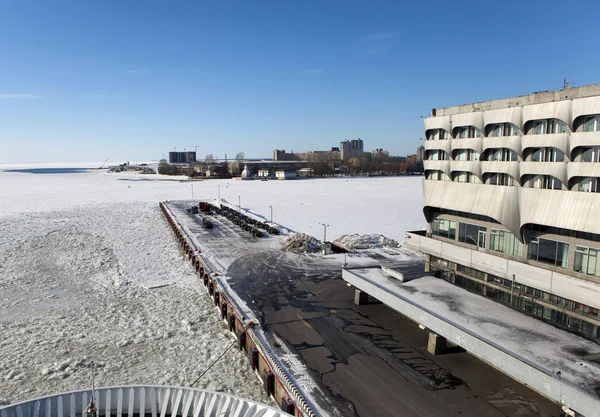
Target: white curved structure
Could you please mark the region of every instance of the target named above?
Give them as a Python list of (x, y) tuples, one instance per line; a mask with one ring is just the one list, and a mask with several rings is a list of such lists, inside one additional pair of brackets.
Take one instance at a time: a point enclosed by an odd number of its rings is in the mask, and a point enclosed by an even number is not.
[(520, 170), (521, 184), (524, 185), (523, 178), (528, 175), (534, 176), (537, 175), (546, 175), (554, 177), (560, 180), (563, 184), (567, 184), (567, 165), (562, 162), (531, 162), (525, 161), (519, 163)]
[(480, 163), (482, 175), (489, 174), (498, 173), (510, 175), (514, 179), (518, 180), (520, 176), (520, 166), (519, 162), (515, 161), (483, 161)]
[(482, 140), (482, 152), (491, 149), (509, 149), (517, 153), (522, 158), (522, 153), (521, 136), (519, 135), (517, 136), (491, 137), (487, 137)]
[(569, 155), (571, 155), (577, 148), (598, 146), (598, 143), (600, 143), (600, 132), (594, 131), (590, 132), (574, 132), (569, 135)]
[(522, 155), (526, 153), (526, 150), (530, 148), (547, 148), (549, 147), (558, 149), (564, 153), (570, 160), (569, 139), (569, 133), (557, 133), (555, 134), (539, 134), (523, 135), (521, 138)]
[(450, 169), (451, 173), (464, 172), (472, 173), (474, 175), (481, 181), (481, 164), (477, 161), (451, 161), (450, 165)]
[(449, 176), (450, 176), (450, 161), (448, 160), (428, 160), (424, 161), (424, 170), (427, 171), (440, 171), (444, 173)]
[[(151, 386), (119, 386), (115, 387), (99, 388), (94, 391), (94, 402), (97, 409), (97, 417), (148, 415), (155, 417), (281, 417), (290, 415), (275, 408), (227, 394), (185, 387)], [(0, 417), (86, 417), (86, 411), (91, 399), (91, 390), (86, 390), (63, 393), (5, 406), (0, 408)]]
[(424, 142), (424, 147), (426, 151), (435, 150), (441, 150), (447, 153), (447, 154), (451, 154), (452, 148), (451, 150), (451, 145), (449, 140), (429, 140)]
[(482, 152), (482, 138), (469, 138), (465, 139), (461, 139), (449, 140), (452, 151), (464, 149), (469, 149), (474, 150), (480, 153)]
[[(448, 280), (508, 304), (563, 327), (600, 341), (600, 187), (600, 84), (437, 109), (425, 121), (427, 158), (441, 159), (436, 150), (446, 151), (446, 160), (425, 160), (424, 213), (428, 223), (427, 236), (414, 239), (426, 254), (428, 268), (442, 270)], [(436, 241), (446, 242), (445, 249), (456, 245), (461, 250), (438, 252)], [(520, 267), (510, 270), (501, 267), (508, 258)], [(475, 258), (484, 258), (484, 262), (473, 264)]]

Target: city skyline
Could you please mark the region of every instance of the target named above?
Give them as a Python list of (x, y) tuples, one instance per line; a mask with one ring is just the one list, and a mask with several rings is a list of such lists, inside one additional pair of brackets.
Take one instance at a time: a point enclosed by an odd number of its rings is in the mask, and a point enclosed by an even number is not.
[[(325, 149), (358, 136), (368, 143), (367, 149), (383, 148), (395, 155), (413, 154), (423, 135), (423, 123), (432, 103), (448, 106), (561, 88), (566, 77), (576, 86), (597, 83), (596, 54), (574, 53), (572, 46), (595, 36), (594, 17), (600, 5), (586, 1), (575, 2), (565, 13), (562, 2), (548, 1), (542, 9), (535, 3), (509, 1), (498, 5), (471, 1), (450, 4), (435, 1), (424, 4), (317, 2), (290, 4), (275, 2), (212, 4), (145, 2), (4, 2), (0, 3), (0, 21), (4, 35), (0, 41), (0, 162), (70, 162), (90, 160), (158, 160), (170, 150), (197, 150), (199, 159), (207, 154), (232, 156), (243, 151), (247, 157), (269, 157), (273, 149), (304, 151)], [(561, 25), (530, 25), (531, 16), (549, 22), (560, 14)]]

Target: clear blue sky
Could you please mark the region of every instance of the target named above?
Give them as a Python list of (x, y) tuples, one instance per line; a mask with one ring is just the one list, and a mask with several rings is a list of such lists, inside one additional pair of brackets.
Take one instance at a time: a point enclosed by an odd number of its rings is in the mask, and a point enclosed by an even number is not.
[(199, 156), (233, 157), (241, 150), (249, 157), (269, 157), (274, 148), (298, 151), (322, 150), (339, 145), (340, 140), (362, 137), (366, 151), (381, 147), (397, 155), (413, 153), (423, 135), (422, 119), (433, 108), (561, 88), (565, 76), (578, 86), (600, 82), (598, 43), (600, 2), (594, 1), (383, 1), (227, 1), (39, 0), (0, 0), (0, 162), (39, 162), (158, 159), (175, 148), (192, 150), (197, 144)]

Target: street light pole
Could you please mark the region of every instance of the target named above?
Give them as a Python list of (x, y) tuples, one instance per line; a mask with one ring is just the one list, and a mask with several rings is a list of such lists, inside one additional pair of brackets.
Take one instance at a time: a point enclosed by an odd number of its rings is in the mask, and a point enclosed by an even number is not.
[(513, 301), (514, 286), (515, 282), (515, 274), (513, 274), (512, 277), (511, 289), (510, 296), (510, 304), (512, 307)]
[(329, 225), (322, 223), (322, 224), (324, 228), (324, 240), (322, 241), (326, 242), (327, 241), (326, 238), (326, 230)]
[(192, 195), (192, 202), (194, 199), (194, 193), (193, 184), (189, 184), (191, 185)]
[(238, 207), (241, 211), (241, 198), (239, 194), (238, 197)]
[(273, 210), (272, 206), (268, 206), (270, 207), (271, 221), (272, 224), (273, 222)]

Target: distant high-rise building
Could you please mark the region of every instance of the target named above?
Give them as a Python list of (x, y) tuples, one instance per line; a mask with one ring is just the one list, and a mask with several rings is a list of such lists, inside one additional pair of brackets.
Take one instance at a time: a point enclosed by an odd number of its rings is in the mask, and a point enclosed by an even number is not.
[(275, 161), (281, 161), (285, 160), (285, 154), (286, 154), (285, 150), (282, 150), (276, 149), (274, 150), (273, 151), (273, 158), (271, 158)]
[(343, 141), (340, 143), (341, 159), (345, 161), (351, 157), (355, 155), (363, 153), (363, 141), (359, 138)]
[(425, 157), (425, 147), (423, 146), (419, 146), (416, 151), (416, 155), (417, 161), (423, 161)]
[(188, 164), (195, 163), (196, 161), (196, 152), (193, 151), (189, 152), (185, 151), (187, 152), (169, 152), (169, 162), (172, 163), (184, 163)]

